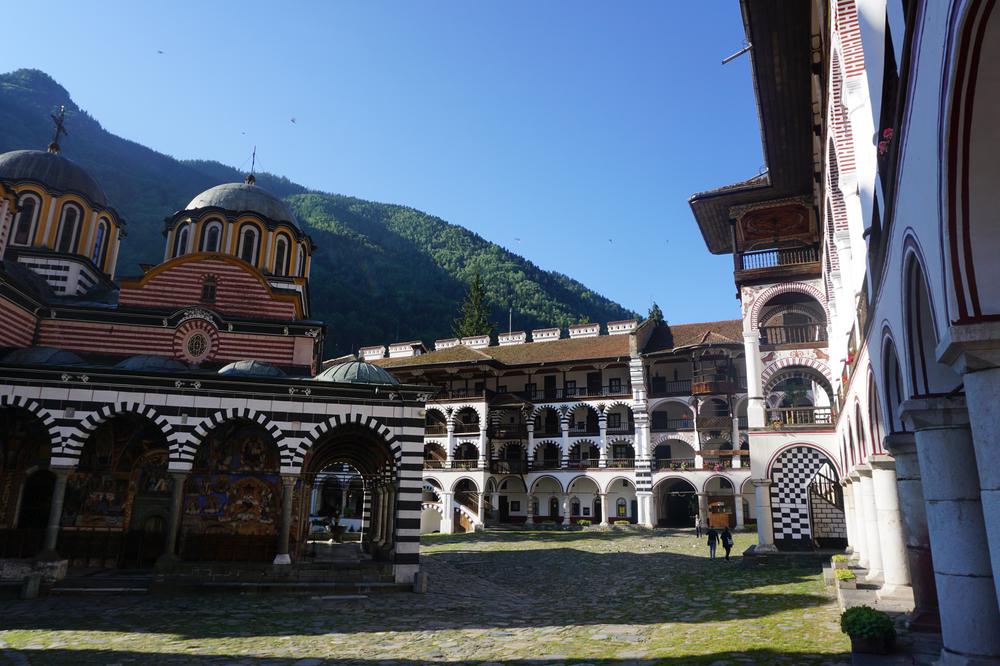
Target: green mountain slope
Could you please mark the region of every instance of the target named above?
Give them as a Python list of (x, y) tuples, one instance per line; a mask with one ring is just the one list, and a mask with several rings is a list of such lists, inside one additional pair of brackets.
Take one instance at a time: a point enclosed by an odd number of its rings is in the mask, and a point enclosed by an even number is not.
[[(310, 280), (313, 317), (329, 323), (326, 355), (348, 353), (361, 345), (409, 339), (431, 340), (450, 336), (451, 325), (472, 274), (481, 273), (497, 323), (506, 325), (508, 303), (514, 303), (514, 328), (565, 326), (585, 319), (600, 322), (631, 317), (633, 313), (562, 274), (547, 271), (468, 230), (412, 208), (311, 191), (281, 177), (259, 173), (257, 184), (287, 199), (317, 245)], [(61, 141), (66, 155), (86, 168), (102, 185), (114, 206), (128, 222), (128, 237), (122, 245), (119, 274), (136, 274), (138, 262), (154, 263), (163, 259), (162, 219), (187, 204), (196, 194), (216, 184), (242, 180), (243, 173), (217, 162), (175, 159), (104, 131), (100, 124), (73, 103), (66, 90), (44, 73), (34, 70), (22, 70), (0, 75), (0, 152), (25, 148), (43, 148), (51, 138), (50, 112), (65, 104), (70, 135)]]

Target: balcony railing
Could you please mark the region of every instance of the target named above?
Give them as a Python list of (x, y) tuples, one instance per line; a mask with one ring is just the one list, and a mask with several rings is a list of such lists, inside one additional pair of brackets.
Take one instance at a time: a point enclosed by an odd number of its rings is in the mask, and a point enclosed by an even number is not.
[(811, 324), (776, 326), (767, 326), (759, 328), (760, 336), (760, 344), (765, 345), (798, 344), (823, 342), (827, 340), (826, 324), (816, 323)]
[(608, 435), (633, 435), (635, 432), (635, 425), (630, 423), (614, 427), (608, 427), (606, 431)]
[(504, 425), (493, 425), (488, 429), (488, 433), (491, 438), (510, 439), (521, 439), (527, 437), (527, 426), (523, 424)]
[(479, 468), (479, 463), (478, 459), (455, 459), (451, 461), (450, 468), (453, 469), (461, 469), (470, 470)]
[(659, 432), (685, 430), (694, 429), (694, 422), (692, 418), (682, 418), (680, 419), (667, 419), (665, 423), (661, 421), (654, 422), (651, 427), (652, 432)]
[(541, 469), (559, 469), (561, 466), (561, 459), (537, 459), (532, 461), (530, 466), (532, 470)]
[(568, 469), (583, 469), (599, 467), (599, 459), (595, 458), (586, 458), (576, 459), (570, 458), (567, 464)]
[(635, 458), (612, 458), (607, 460), (607, 468), (612, 468), (629, 469), (635, 467)]
[(814, 263), (819, 261), (819, 252), (817, 246), (771, 249), (739, 253), (739, 260), (740, 270), (752, 270), (765, 269), (802, 264)]
[(653, 459), (652, 464), (654, 470), (668, 470), (683, 471), (695, 469), (695, 459), (693, 458), (669, 458)]
[(775, 426), (783, 427), (788, 426), (833, 425), (833, 410), (829, 407), (793, 407), (791, 408), (773, 408), (768, 410), (768, 422)]
[(650, 393), (650, 397), (659, 397), (671, 395), (691, 395), (691, 379), (670, 381), (657, 381), (654, 377), (649, 384), (651, 384)]
[(586, 426), (582, 428), (572, 427), (571, 426), (568, 433), (570, 437), (591, 436), (599, 436), (599, 429), (596, 425), (592, 427)]
[(732, 428), (732, 417), (728, 416), (699, 416), (697, 423), (699, 430), (717, 430), (730, 431)]
[(456, 422), (454, 430), (455, 434), (478, 434), (480, 431), (480, 425), (477, 423), (468, 423)]
[(443, 389), (433, 397), (433, 401), (461, 400), (465, 400), (473, 398), (485, 398), (488, 392), (483, 388), (475, 389), (477, 388), (468, 389), (460, 388), (458, 389)]
[(571, 388), (554, 388), (550, 389), (538, 388), (531, 390), (514, 391), (513, 394), (525, 400), (532, 401), (548, 401), (573, 400), (584, 398), (632, 396), (632, 388), (630, 384), (604, 386), (583, 386)]
[(528, 471), (529, 467), (527, 460), (499, 460), (490, 462), (490, 472), (496, 474), (522, 474)]
[(425, 424), (425, 435), (447, 435), (447, 426), (444, 424)]
[(560, 427), (546, 427), (538, 427), (533, 431), (533, 435), (535, 438), (544, 437), (561, 437), (562, 432)]
[(447, 463), (445, 460), (433, 459), (424, 459), (424, 469), (446, 469)]

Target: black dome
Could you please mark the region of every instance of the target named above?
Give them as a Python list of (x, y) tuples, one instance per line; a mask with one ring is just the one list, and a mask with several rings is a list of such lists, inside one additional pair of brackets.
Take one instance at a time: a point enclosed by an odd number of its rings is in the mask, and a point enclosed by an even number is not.
[(11, 351), (3, 358), (3, 362), (18, 365), (54, 365), (58, 366), (83, 364), (83, 360), (73, 352), (57, 348), (41, 346), (32, 346)]
[(285, 373), (280, 369), (270, 364), (255, 360), (240, 360), (229, 364), (220, 369), (217, 374), (228, 376), (247, 376), (270, 377), (284, 377)]
[(133, 371), (162, 372), (190, 371), (190, 369), (186, 364), (173, 358), (153, 355), (134, 355), (123, 360), (115, 365), (116, 368)]
[(372, 364), (360, 361), (351, 361), (331, 366), (318, 375), (314, 379), (318, 381), (381, 385), (398, 385), (399, 381), (386, 370)]
[(0, 154), (0, 180), (16, 181), (27, 180), (38, 182), (51, 190), (81, 194), (98, 207), (108, 207), (107, 197), (96, 181), (81, 167), (61, 154), (35, 150), (19, 150)]

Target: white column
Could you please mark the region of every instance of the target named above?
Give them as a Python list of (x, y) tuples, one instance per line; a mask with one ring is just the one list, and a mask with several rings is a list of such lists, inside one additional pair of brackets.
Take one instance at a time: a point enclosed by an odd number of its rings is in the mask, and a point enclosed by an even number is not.
[(845, 551), (853, 554), (857, 538), (856, 533), (856, 519), (853, 495), (852, 482), (849, 476), (841, 480), (842, 493), (845, 510), (845, 525), (847, 533), (848, 547)]
[(765, 427), (765, 406), (761, 378), (762, 367), (761, 366), (759, 344), (759, 331), (744, 331), (744, 346), (748, 388), (748, 403), (747, 407), (748, 427), (752, 428)]
[(923, 492), (914, 435), (911, 431), (887, 435), (884, 440), (884, 448), (894, 457), (898, 496), (905, 533), (908, 568), (914, 600), (914, 609), (908, 619), (908, 626), (920, 630), (940, 632), (940, 622), (936, 587)]
[(743, 499), (742, 495), (737, 493), (738, 494), (734, 494), (734, 506), (736, 527), (742, 527), (745, 523), (745, 519), (743, 511)]
[(743, 467), (741, 457), (739, 454), (740, 446), (740, 434), (739, 417), (734, 416), (732, 420), (732, 429), (731, 433), (733, 453), (732, 459), (732, 467), (735, 469)]
[(565, 416), (560, 417), (561, 433), (561, 450), (560, 454), (561, 458), (560, 463), (560, 467), (565, 468), (568, 466), (568, 460), (570, 447), (569, 430), (570, 425), (569, 418)]
[(638, 524), (645, 527), (653, 528), (652, 511), (652, 493), (648, 491), (637, 491), (637, 507), (638, 515), (636, 516)]
[(883, 573), (883, 567), (880, 543), (878, 513), (875, 497), (871, 466), (865, 465), (858, 466), (857, 470), (861, 478), (862, 499), (864, 503), (865, 526), (867, 553), (867, 564), (868, 574), (865, 580), (874, 581), (881, 581)]
[(454, 508), (453, 493), (449, 492), (441, 492), (443, 515), (440, 528), (441, 534), (451, 534), (454, 530)]
[(1000, 405), (997, 400), (1000, 395), (1000, 368), (991, 368), (963, 374), (964, 384), (967, 397), (979, 477), (981, 500), (997, 598), (1000, 605), (1000, 438)]
[(912, 590), (909, 586), (910, 582), (897, 490), (895, 466), (893, 459), (885, 455), (873, 455), (868, 458), (872, 471), (880, 546), (882, 557), (884, 584), (878, 595), (883, 596), (912, 597)]
[(607, 419), (606, 414), (601, 413), (598, 418), (599, 432), (599, 468), (606, 468), (608, 459), (607, 438)]
[(756, 553), (769, 553), (778, 551), (774, 544), (770, 489), (772, 483), (771, 479), (754, 479), (752, 482), (755, 487), (755, 494), (757, 514), (758, 544), (755, 548)]
[(861, 478), (859, 472), (855, 470), (850, 475), (852, 481), (851, 486), (854, 503), (856, 535), (857, 540), (853, 554), (859, 567), (868, 569), (869, 564), (868, 558), (869, 554), (867, 542), (867, 527), (864, 499), (863, 501)]
[(608, 495), (605, 493), (600, 494), (601, 506), (601, 518), (600, 525), (605, 526), (609, 526), (609, 514)]
[(446, 439), (446, 467), (450, 469), (453, 458), (455, 445), (455, 425), (453, 420), (450, 417), (446, 426), (447, 430)]
[(699, 515), (701, 516), (702, 524), (707, 530), (709, 524), (709, 515), (708, 498), (706, 493), (697, 493)]
[(533, 503), (534, 495), (529, 493), (527, 496), (526, 515), (526, 524), (534, 524), (534, 516)]
[(485, 469), (486, 465), (486, 453), (489, 445), (488, 436), (488, 431), (484, 428), (480, 430), (479, 439), (479, 450), (477, 467), (480, 469)]
[(939, 664), (1000, 664), (1000, 616), (988, 549), (972, 436), (964, 398), (926, 398), (904, 401), (900, 410), (904, 424), (914, 432), (925, 501), (938, 596), (944, 649)]

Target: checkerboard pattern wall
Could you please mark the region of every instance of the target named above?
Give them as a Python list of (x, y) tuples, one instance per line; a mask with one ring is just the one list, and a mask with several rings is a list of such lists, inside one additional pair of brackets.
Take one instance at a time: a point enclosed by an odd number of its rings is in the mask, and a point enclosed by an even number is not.
[(779, 456), (772, 468), (771, 502), (774, 532), (774, 539), (810, 540), (809, 485), (819, 470), (830, 462), (828, 458), (818, 450), (808, 446), (798, 446), (787, 449)]

